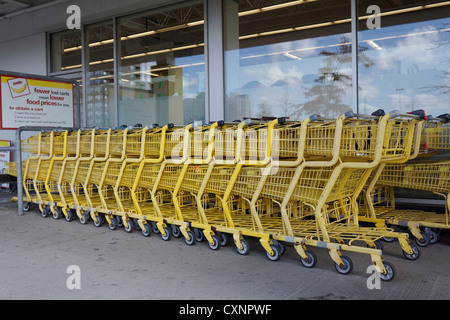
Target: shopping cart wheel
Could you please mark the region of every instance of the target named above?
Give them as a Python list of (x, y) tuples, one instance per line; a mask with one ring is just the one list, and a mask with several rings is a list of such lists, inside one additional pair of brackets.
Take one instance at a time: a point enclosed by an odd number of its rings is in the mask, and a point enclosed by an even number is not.
[(81, 224), (87, 224), (88, 220), (89, 222), (90, 213), (88, 212), (83, 212), (83, 214), (82, 212), (79, 220)]
[(181, 236), (181, 232), (179, 226), (175, 225), (172, 225), (171, 228), (172, 234), (175, 238), (179, 238)]
[(133, 225), (131, 221), (132, 220), (127, 220), (127, 225), (126, 227), (124, 223), (124, 229), (127, 233), (131, 233), (133, 230)]
[(110, 218), (111, 222), (112, 223), (108, 224), (109, 229), (112, 230), (116, 230), (118, 226), (118, 223), (116, 218), (112, 217)]
[(132, 219), (134, 227), (136, 231), (141, 231), (141, 229), (139, 225), (138, 220), (137, 218), (134, 218)]
[(337, 271), (341, 274), (348, 274), (352, 271), (353, 267), (353, 265), (352, 261), (349, 257), (345, 256), (342, 256), (340, 257), (343, 263), (343, 266), (341, 266), (336, 263), (335, 262), (335, 267)]
[(152, 221), (151, 224), (152, 226), (152, 230), (154, 234), (160, 234), (160, 232), (157, 226), (157, 223), (154, 221)]
[(123, 220), (121, 216), (117, 215), (115, 217), (117, 221), (117, 226), (119, 227), (123, 227)]
[(205, 237), (203, 233), (200, 229), (196, 228), (194, 229), (195, 239), (198, 242), (203, 242), (205, 238)]
[(212, 235), (213, 243), (212, 245), (210, 242), (208, 242), (210, 249), (215, 250), (221, 249), (220, 248), (220, 241), (218, 236), (216, 235)]
[[(70, 210), (67, 211), (67, 216), (68, 217), (64, 216), (66, 221), (69, 222), (73, 220), (74, 218), (73, 212)], [(57, 210), (56, 208), (55, 211)]]
[(237, 249), (238, 253), (242, 255), (247, 255), (249, 252), (250, 251), (250, 247), (248, 241), (245, 239), (240, 239), (242, 245), (242, 249), (238, 248)]
[(60, 209), (58, 208), (54, 208), (54, 212), (52, 212), (52, 217), (56, 220), (61, 218), (62, 213)]
[(190, 246), (194, 245), (195, 243), (195, 233), (191, 230), (187, 231), (187, 232), (189, 236), (189, 238), (185, 238), (185, 243)]
[(31, 206), (30, 202), (25, 202), (24, 204), (23, 202), (22, 208), (24, 212), (28, 212), (30, 210)]
[(40, 210), (41, 216), (44, 218), (46, 218), (50, 213), (51, 212), (49, 207), (47, 206), (42, 209), (44, 210)]
[(317, 262), (317, 258), (314, 252), (307, 250), (305, 251), (308, 260), (304, 259), (301, 256), (300, 259), (302, 265), (308, 268), (311, 268), (315, 266)]
[(151, 233), (151, 229), (148, 223), (144, 223), (144, 229), (141, 228), (142, 235), (146, 237), (149, 237)]
[(280, 248), (278, 245), (272, 245), (270, 246), (273, 252), (272, 254), (266, 251), (266, 254), (269, 260), (274, 261), (278, 261), (280, 258), (281, 257)]
[(420, 248), (416, 245), (414, 243), (410, 243), (410, 246), (413, 252), (412, 254), (409, 254), (404, 251), (403, 250), (403, 255), (409, 260), (415, 260), (419, 258), (420, 254)]
[(163, 230), (164, 230), (164, 234), (161, 233), (161, 238), (165, 241), (169, 241), (171, 238), (171, 233), (169, 227), (164, 227)]
[(391, 281), (394, 277), (396, 272), (394, 267), (391, 263), (384, 261), (383, 264), (386, 270), (386, 274), (383, 274), (379, 273), (380, 279), (384, 281)]
[(423, 239), (421, 242), (419, 239), (415, 238), (415, 241), (419, 246), (424, 247), (428, 246), (430, 243), (430, 239), (428, 235), (424, 232), (422, 232), (420, 233)]
[(101, 216), (100, 215), (96, 215), (98, 216), (95, 216), (95, 218), (93, 222), (94, 222), (94, 226), (99, 227), (103, 224), (103, 220)]
[(221, 240), (220, 245), (221, 247), (225, 247), (229, 245), (229, 238), (228, 234), (224, 233), (219, 233), (220, 237), (219, 237)]
[(286, 247), (284, 243), (280, 242), (278, 242), (279, 248), (280, 246), (280, 251), (281, 255), (285, 255), (284, 254), (286, 251)]
[(435, 230), (429, 229), (426, 231), (430, 239), (430, 244), (434, 244), (438, 242), (440, 237), (439, 238), (439, 233)]

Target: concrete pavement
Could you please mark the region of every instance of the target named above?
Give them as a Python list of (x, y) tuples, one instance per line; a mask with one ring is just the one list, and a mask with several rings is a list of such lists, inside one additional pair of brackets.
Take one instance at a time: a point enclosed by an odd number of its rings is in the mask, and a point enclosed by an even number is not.
[[(294, 249), (290, 246), (278, 262), (272, 262), (268, 260), (263, 249), (255, 239), (250, 241), (252, 249), (248, 256), (240, 256), (232, 245), (213, 252), (205, 242), (188, 247), (181, 238), (166, 242), (158, 235), (153, 234), (147, 238), (137, 231), (129, 234), (122, 229), (112, 231), (105, 225), (97, 229), (92, 222), (84, 226), (77, 221), (55, 220), (51, 217), (41, 218), (35, 205), (23, 216), (17, 216), (17, 204), (5, 200), (0, 206), (0, 299), (108, 299), (229, 300), (252, 300), (359, 299), (422, 299), (445, 300), (450, 299), (450, 275), (447, 268), (450, 263), (450, 242), (448, 233), (444, 232), (439, 243), (422, 249), (421, 257), (415, 261), (408, 261), (403, 256), (398, 243), (384, 243), (384, 258), (395, 265), (397, 273), (393, 282), (381, 282), (381, 289), (368, 289), (367, 281), (371, 274), (366, 272), (371, 258), (360, 254), (347, 254), (354, 262), (353, 272), (347, 276), (338, 274), (325, 249), (313, 248), (318, 258), (318, 264), (310, 270), (302, 266)], [(75, 274), (79, 275), (81, 289), (69, 289), (71, 283)], [(70, 266), (79, 267), (79, 273), (73, 271)]]

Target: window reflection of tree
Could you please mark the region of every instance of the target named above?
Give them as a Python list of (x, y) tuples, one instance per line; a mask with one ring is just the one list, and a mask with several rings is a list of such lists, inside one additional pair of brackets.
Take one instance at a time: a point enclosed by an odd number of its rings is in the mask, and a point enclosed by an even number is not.
[[(443, 84), (436, 84), (438, 85), (433, 84), (428, 86), (424, 86), (420, 88), (426, 92), (431, 92), (436, 93), (440, 95), (450, 95), (450, 71), (446, 70), (442, 70), (442, 74), (438, 76), (441, 79), (443, 79)], [(450, 46), (450, 40), (443, 40), (428, 50), (438, 50), (444, 47)], [(450, 23), (443, 23), (442, 27), (438, 28), (439, 32), (443, 32), (439, 30), (444, 30), (449, 29)], [(450, 55), (445, 57), (441, 63), (446, 64), (450, 64)], [(450, 35), (450, 31), (443, 31), (448, 35)]]
[[(343, 102), (343, 97), (352, 86), (352, 79), (351, 74), (344, 73), (343, 69), (347, 67), (350, 68), (352, 60), (352, 47), (351, 43), (347, 37), (342, 36), (340, 45), (336, 47), (334, 51), (322, 51), (318, 54), (324, 57), (323, 62), (323, 66), (319, 70), (319, 77), (314, 80), (314, 85), (305, 91), (305, 97), (308, 101), (303, 104), (302, 110), (304, 114), (319, 114), (327, 116), (337, 116), (351, 110), (351, 106)], [(365, 51), (369, 48), (359, 45), (358, 52), (359, 65), (369, 69), (374, 64), (372, 60), (365, 55)]]

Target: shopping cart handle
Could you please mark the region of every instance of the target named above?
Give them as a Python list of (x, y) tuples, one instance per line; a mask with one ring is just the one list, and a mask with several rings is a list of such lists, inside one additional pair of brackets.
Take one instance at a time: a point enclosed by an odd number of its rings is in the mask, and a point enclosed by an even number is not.
[(383, 109), (379, 109), (375, 111), (370, 115), (374, 116), (378, 116), (377, 117), (383, 116), (385, 115), (385, 111)]
[(81, 131), (94, 130), (99, 130), (99, 127), (97, 126), (95, 127), (81, 127), (80, 129)]
[[(132, 127), (126, 125), (122, 125), (118, 127), (111, 127), (109, 128), (113, 131), (118, 130), (123, 130), (128, 128), (128, 129)], [(96, 127), (96, 130), (108, 130), (108, 128), (100, 128)]]
[(61, 127), (57, 127), (52, 130), (54, 134), (55, 133), (59, 131), (63, 132), (65, 131), (72, 132), (72, 129), (62, 129)]
[(217, 124), (220, 128), (221, 127), (225, 124), (224, 120), (219, 120), (218, 122), (217, 120)]
[(353, 111), (349, 111), (344, 114), (345, 118), (345, 119), (349, 119), (355, 117), (355, 113)]
[(196, 128), (197, 127), (202, 126), (203, 122), (202, 124), (202, 121), (194, 121), (192, 124), (192, 128)]
[(450, 115), (449, 113), (445, 113), (445, 114), (440, 115), (436, 118), (438, 118), (445, 122), (446, 123), (450, 122)]
[(321, 116), (317, 114), (314, 114), (309, 116), (309, 121), (312, 122), (317, 121)]
[(398, 110), (394, 110), (390, 112), (389, 113), (389, 114), (391, 118), (395, 118), (399, 116), (400, 116), (400, 111)]
[(420, 119), (424, 119), (426, 118), (425, 111), (422, 109), (417, 109), (419, 110), (410, 111), (412, 112), (407, 112), (407, 114), (410, 114), (415, 115), (420, 117)]
[(169, 129), (172, 129), (174, 126), (174, 124), (172, 123), (170, 123), (167, 125)]
[(252, 119), (248, 118), (246, 119), (244, 119), (244, 124), (248, 126), (249, 125), (252, 123)]
[(277, 117), (278, 123), (279, 124), (283, 124), (286, 120), (288, 118), (284, 117), (279, 117), (278, 119)]

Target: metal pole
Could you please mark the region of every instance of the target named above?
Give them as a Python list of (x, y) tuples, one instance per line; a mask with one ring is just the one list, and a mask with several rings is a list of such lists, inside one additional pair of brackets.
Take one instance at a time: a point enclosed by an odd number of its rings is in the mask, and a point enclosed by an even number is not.
[(358, 83), (358, 3), (357, 5), (358, 0), (351, 0), (351, 23), (352, 45), (352, 88), (353, 108), (353, 112), (359, 113), (359, 103), (358, 98), (359, 100)]
[(17, 185), (18, 207), (18, 215), (21, 216), (23, 215), (23, 189), (22, 180), (23, 182), (22, 175), (22, 161), (21, 140), (21, 135), (22, 127), (19, 127), (16, 131), (16, 139), (17, 163), (16, 161), (17, 169), (16, 168), (17, 176)]
[(16, 131), (16, 138), (17, 144), (16, 148), (17, 154), (17, 183), (18, 211), (18, 215), (21, 216), (23, 215), (23, 187), (22, 182), (23, 184), (22, 171), (22, 162), (21, 139), (21, 133), (24, 131), (46, 131), (53, 130), (57, 131), (74, 130), (77, 128), (69, 127), (30, 127), (26, 126), (24, 127), (19, 127)]

